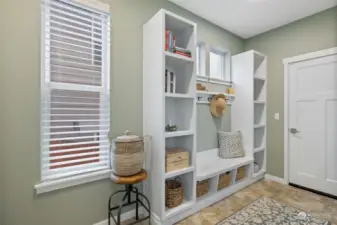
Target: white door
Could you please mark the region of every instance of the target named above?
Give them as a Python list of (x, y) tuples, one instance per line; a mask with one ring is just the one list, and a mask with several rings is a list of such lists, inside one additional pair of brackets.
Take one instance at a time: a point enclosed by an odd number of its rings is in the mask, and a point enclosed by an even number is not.
[(333, 195), (337, 196), (337, 55), (332, 55), (291, 64), (290, 63), (289, 70), (289, 126), (289, 182)]

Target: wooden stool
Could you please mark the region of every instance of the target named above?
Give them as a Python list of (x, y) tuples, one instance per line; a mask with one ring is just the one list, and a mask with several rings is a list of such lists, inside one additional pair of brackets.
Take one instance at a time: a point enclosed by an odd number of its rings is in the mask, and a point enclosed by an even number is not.
[[(125, 190), (117, 191), (111, 195), (109, 199), (108, 214), (108, 225), (111, 225), (111, 218), (114, 220), (115, 224), (120, 225), (121, 223), (121, 213), (123, 207), (131, 205), (136, 204), (136, 220), (128, 225), (130, 225), (149, 219), (149, 225), (151, 221), (151, 213), (150, 203), (147, 197), (143, 194), (138, 191), (138, 188), (132, 185), (139, 183), (143, 181), (147, 178), (147, 172), (142, 169), (139, 173), (132, 176), (124, 177), (113, 174), (110, 178), (117, 184), (125, 184)], [(122, 201), (119, 206), (111, 207), (111, 203), (112, 197), (119, 193), (125, 193)], [(139, 213), (138, 209), (140, 203), (147, 212), (148, 212), (148, 216), (143, 218), (139, 219)], [(133, 193), (137, 196), (135, 201), (131, 201), (131, 193)], [(139, 196), (143, 197), (146, 201), (148, 206), (145, 205), (139, 198)], [(112, 212), (118, 209), (117, 220), (115, 218)]]

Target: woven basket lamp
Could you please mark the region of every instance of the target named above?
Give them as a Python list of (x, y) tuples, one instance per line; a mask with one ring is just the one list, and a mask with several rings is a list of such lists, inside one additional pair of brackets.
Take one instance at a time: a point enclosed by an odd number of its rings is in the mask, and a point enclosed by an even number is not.
[(225, 95), (221, 94), (218, 94), (213, 96), (210, 102), (210, 109), (212, 116), (217, 117), (218, 117), (222, 116), (224, 112), (227, 108), (226, 100), (225, 99)]

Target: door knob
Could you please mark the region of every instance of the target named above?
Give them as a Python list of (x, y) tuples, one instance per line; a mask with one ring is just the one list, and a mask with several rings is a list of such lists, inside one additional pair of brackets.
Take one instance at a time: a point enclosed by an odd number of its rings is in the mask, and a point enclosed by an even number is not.
[(295, 128), (290, 128), (289, 131), (294, 134), (299, 133), (299, 131)]

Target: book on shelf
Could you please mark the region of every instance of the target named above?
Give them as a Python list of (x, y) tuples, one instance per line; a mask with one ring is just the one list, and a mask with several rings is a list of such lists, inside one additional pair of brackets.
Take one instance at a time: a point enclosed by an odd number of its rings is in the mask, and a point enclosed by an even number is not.
[(189, 54), (182, 52), (177, 51), (174, 53), (180, 55), (191, 58), (191, 54)]
[(187, 49), (180, 47), (176, 46), (176, 35), (174, 35), (172, 31), (166, 29), (165, 32), (165, 51), (166, 51), (177, 54), (182, 55), (187, 57), (191, 57), (191, 51)]

